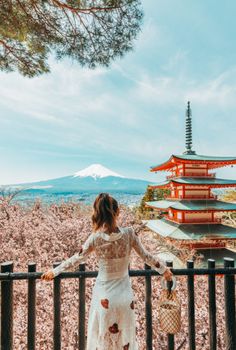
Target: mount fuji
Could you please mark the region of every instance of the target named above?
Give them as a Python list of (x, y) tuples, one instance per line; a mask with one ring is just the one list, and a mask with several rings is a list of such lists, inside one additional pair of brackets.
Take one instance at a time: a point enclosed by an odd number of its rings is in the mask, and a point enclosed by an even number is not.
[(111, 176), (115, 177), (119, 177), (123, 178), (125, 177), (105, 167), (100, 164), (93, 164), (88, 167), (82, 170), (81, 170), (74, 174), (74, 177), (93, 177), (94, 179), (106, 177)]
[(150, 182), (140, 179), (129, 178), (119, 174), (99, 164), (92, 164), (86, 168), (78, 171), (71, 175), (48, 180), (29, 183), (23, 183), (15, 185), (8, 185), (8, 187), (25, 189), (24, 191), (37, 193), (40, 194), (60, 194), (58, 193), (65, 194), (87, 193), (110, 192), (119, 192), (129, 194), (140, 194), (145, 192), (147, 186)]

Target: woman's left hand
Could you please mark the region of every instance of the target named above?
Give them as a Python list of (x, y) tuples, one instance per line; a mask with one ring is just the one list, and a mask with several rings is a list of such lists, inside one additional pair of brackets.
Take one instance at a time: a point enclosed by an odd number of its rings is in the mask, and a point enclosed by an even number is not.
[(173, 274), (169, 268), (167, 268), (163, 274), (163, 276), (167, 281), (171, 281), (172, 279)]

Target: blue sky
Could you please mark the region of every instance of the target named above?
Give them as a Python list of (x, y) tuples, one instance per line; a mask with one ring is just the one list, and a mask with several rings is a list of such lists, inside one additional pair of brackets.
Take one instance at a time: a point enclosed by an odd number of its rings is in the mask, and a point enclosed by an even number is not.
[[(1, 161), (0, 184), (19, 183), (53, 178), (71, 174), (93, 163), (100, 163), (123, 175), (154, 180), (161, 179), (163, 174), (159, 176), (149, 173), (149, 166), (165, 161), (172, 153), (182, 153), (184, 149), (185, 110), (187, 101), (191, 101), (193, 116), (193, 147), (199, 154), (236, 156), (236, 139), (235, 135), (236, 123), (236, 66), (235, 23), (236, 3), (232, 0), (224, 2), (209, 0), (143, 0), (145, 16), (142, 31), (138, 37), (133, 51), (120, 60), (116, 60), (111, 67), (92, 70), (81, 68), (77, 63), (66, 60), (60, 63), (52, 61), (51, 73), (34, 79), (24, 78), (17, 73), (6, 74), (0, 71), (0, 143)], [(236, 178), (236, 168), (218, 169), (218, 176)]]

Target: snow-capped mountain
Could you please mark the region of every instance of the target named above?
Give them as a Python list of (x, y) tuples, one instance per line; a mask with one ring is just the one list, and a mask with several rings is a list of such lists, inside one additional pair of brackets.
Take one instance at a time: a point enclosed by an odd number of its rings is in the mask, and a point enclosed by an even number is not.
[(149, 182), (145, 180), (129, 178), (119, 174), (99, 164), (93, 164), (88, 167), (77, 172), (72, 175), (43, 181), (13, 185), (8, 186), (17, 188), (16, 187), (25, 189), (25, 191), (44, 194), (49, 193), (65, 194), (84, 193), (114, 192), (128, 193), (133, 194), (139, 194), (144, 193)]
[(94, 179), (107, 177), (110, 176), (119, 177), (123, 178), (125, 177), (105, 167), (100, 164), (93, 164), (88, 167), (75, 173), (74, 176), (75, 177), (93, 177)]

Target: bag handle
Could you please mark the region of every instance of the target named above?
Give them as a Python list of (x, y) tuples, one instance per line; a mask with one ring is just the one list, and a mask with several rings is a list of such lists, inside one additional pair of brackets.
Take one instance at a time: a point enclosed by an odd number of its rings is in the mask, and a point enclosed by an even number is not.
[(168, 290), (169, 292), (173, 291), (176, 287), (176, 278), (173, 274), (172, 276), (172, 280), (170, 282), (169, 280), (167, 285), (167, 280), (163, 277), (161, 279), (161, 284), (162, 288)]

